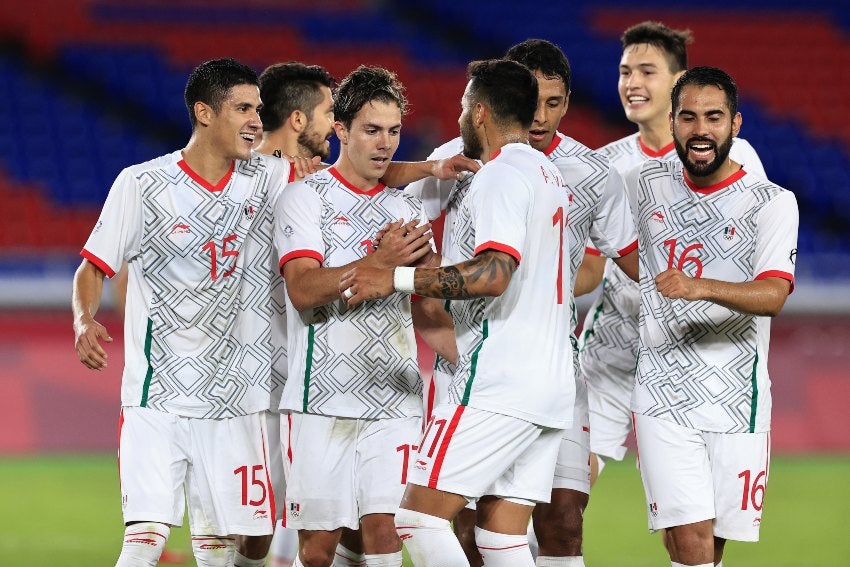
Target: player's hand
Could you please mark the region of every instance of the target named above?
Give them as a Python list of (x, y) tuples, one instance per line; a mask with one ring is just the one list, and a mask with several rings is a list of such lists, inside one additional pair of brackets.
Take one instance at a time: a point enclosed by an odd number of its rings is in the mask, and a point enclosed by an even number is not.
[(286, 154), (282, 154), (281, 158), (290, 162), (295, 170), (295, 180), (300, 180), (309, 175), (322, 169), (321, 164), (321, 157), (315, 156), (309, 159), (301, 156), (290, 156)]
[(79, 360), (87, 367), (93, 370), (104, 370), (107, 366), (107, 359), (108, 355), (100, 343), (100, 338), (107, 342), (112, 342), (113, 340), (104, 326), (90, 318), (86, 320), (75, 322), (74, 326), (75, 336), (75, 347)]
[(443, 180), (454, 179), (461, 180), (466, 172), (476, 173), (481, 167), (480, 163), (461, 154), (458, 154), (449, 158), (434, 161), (431, 170), (434, 177)]
[(683, 299), (692, 301), (701, 299), (700, 290), (700, 283), (698, 279), (691, 278), (679, 270), (671, 268), (656, 276), (655, 281), (657, 290), (665, 297), (671, 299)]
[(349, 308), (355, 307), (364, 301), (380, 299), (388, 296), (395, 292), (392, 269), (387, 269), (363, 267), (356, 267), (342, 275), (339, 284), (339, 291), (342, 298)]
[(417, 227), (419, 220), (412, 220), (406, 223), (402, 221), (396, 221), (383, 228), (378, 241), (372, 241), (376, 247), (374, 253), (367, 257), (373, 267), (388, 269), (398, 266), (412, 265), (434, 254), (430, 242), (432, 236), (430, 223), (425, 223)]

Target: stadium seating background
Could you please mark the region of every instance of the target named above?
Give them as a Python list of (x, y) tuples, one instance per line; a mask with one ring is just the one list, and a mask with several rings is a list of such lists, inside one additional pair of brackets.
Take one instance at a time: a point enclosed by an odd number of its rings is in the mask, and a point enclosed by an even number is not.
[[(275, 61), (297, 60), (321, 64), (341, 78), (360, 63), (383, 65), (397, 72), (407, 88), (412, 110), (406, 118), (398, 159), (422, 159), (438, 144), (455, 136), (466, 61), (501, 55), (508, 46), (531, 36), (556, 41), (570, 57), (574, 75), (570, 108), (561, 130), (594, 148), (634, 131), (623, 115), (615, 90), (620, 32), (630, 24), (650, 18), (693, 30), (697, 39), (690, 49), (690, 64), (714, 64), (730, 70), (741, 88), (742, 135), (756, 147), (770, 178), (796, 193), (801, 213), (797, 291), (775, 326), (771, 365), (774, 378), (777, 448), (850, 451), (850, 420), (837, 404), (850, 392), (850, 254), (845, 246), (850, 228), (850, 112), (850, 10), (846, 1), (811, 0), (803, 7), (788, 0), (739, 0), (733, 9), (695, 9), (691, 3), (648, 1), (640, 4), (602, 0), (528, 4), (505, 0), (483, 3), (466, 0), (326, 1), (306, 7), (296, 0), (228, 2), (221, 0), (34, 0), (0, 11), (0, 198), (5, 215), (0, 227), (0, 361), (0, 426), (0, 452), (110, 447), (119, 375), (116, 359), (108, 372), (93, 376), (77, 366), (71, 347), (70, 318), (65, 308), (78, 253), (112, 181), (122, 168), (183, 146), (190, 133), (181, 93), (189, 70), (201, 60), (229, 55), (260, 69)], [(56, 429), (40, 419), (46, 413), (81, 426)]]

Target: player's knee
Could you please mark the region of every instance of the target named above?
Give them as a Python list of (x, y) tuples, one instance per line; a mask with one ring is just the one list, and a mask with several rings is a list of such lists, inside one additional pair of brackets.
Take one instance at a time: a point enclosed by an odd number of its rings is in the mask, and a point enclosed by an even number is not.
[(233, 538), (213, 535), (200, 535), (198, 536), (192, 536), (192, 548), (198, 567), (225, 567), (232, 566), (234, 562), (236, 550), (236, 543)]
[(306, 542), (299, 547), (298, 558), (305, 567), (329, 567), (333, 564), (334, 558), (334, 553), (335, 547), (329, 550), (324, 548), (323, 546), (317, 545), (313, 542)]
[(128, 525), (125, 530), (121, 553), (115, 567), (144, 567), (157, 565), (170, 533), (170, 529), (168, 525), (156, 522), (141, 522)]
[(539, 506), (539, 510), (535, 510), (533, 517), (534, 530), (538, 540), (539, 552), (542, 555), (566, 556), (581, 555), (581, 550), (583, 538), (583, 511), (586, 505), (586, 498), (553, 499), (551, 504)]

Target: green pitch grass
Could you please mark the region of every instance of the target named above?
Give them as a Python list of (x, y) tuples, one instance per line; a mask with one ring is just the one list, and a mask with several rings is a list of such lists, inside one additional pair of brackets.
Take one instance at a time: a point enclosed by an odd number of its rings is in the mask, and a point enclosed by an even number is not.
[[(46, 457), (0, 458), (0, 564), (7, 567), (28, 566), (112, 566), (119, 551), (122, 531), (117, 475), (114, 456), (51, 456)], [(808, 456), (804, 457), (774, 457), (772, 464), (760, 544), (729, 543), (724, 563), (732, 567), (850, 567), (850, 544), (846, 524), (850, 512), (850, 456)], [(588, 567), (643, 567), (669, 565), (658, 536), (647, 533), (645, 507), (638, 473), (632, 460), (608, 465), (593, 492), (585, 526), (585, 556)], [(175, 565), (192, 565), (188, 533), (186, 527), (173, 530), (167, 550)]]

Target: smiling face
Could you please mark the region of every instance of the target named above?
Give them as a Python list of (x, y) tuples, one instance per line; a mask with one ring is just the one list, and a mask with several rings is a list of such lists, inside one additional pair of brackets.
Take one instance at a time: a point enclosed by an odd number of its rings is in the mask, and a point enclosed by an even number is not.
[(539, 92), (537, 106), (529, 133), (529, 141), (532, 147), (540, 151), (546, 150), (551, 143), (561, 121), (567, 111), (568, 101), (568, 94), (564, 82), (560, 77), (548, 78), (538, 70), (533, 73), (538, 81)]
[(690, 178), (701, 185), (708, 185), (724, 180), (732, 171), (732, 165), (728, 159), (733, 137), (738, 134), (741, 123), (741, 113), (731, 114), (725, 92), (716, 86), (687, 85), (682, 88), (676, 113), (672, 118), (671, 126), (677, 153), (688, 173)]
[(334, 126), (341, 143), (341, 154), (336, 166), (341, 174), (352, 183), (363, 189), (368, 189), (375, 186), (384, 174), (399, 144), (401, 125), (401, 110), (396, 102), (386, 102), (379, 100), (372, 100), (364, 104), (352, 119), (350, 129), (338, 121)]
[[(243, 84), (232, 87), (217, 113), (209, 107), (205, 108), (209, 135), (212, 141), (212, 145), (219, 150), (225, 159), (250, 160), (252, 146), (262, 131), (262, 124), (259, 117), (258, 110), (261, 106), (258, 86), (247, 84)], [(196, 105), (204, 105), (204, 103), (196, 103)]]
[(302, 156), (310, 158), (314, 156), (319, 156), (323, 159), (327, 159), (330, 154), (330, 144), (328, 140), (334, 132), (334, 123), (333, 100), (329, 87), (321, 86), (322, 100), (314, 107), (304, 130), (298, 136), (299, 149)]
[(682, 72), (673, 73), (663, 50), (651, 44), (634, 44), (626, 47), (622, 55), (619, 70), (618, 91), (627, 119), (643, 128), (665, 128), (671, 107), (670, 96), (673, 86)]

